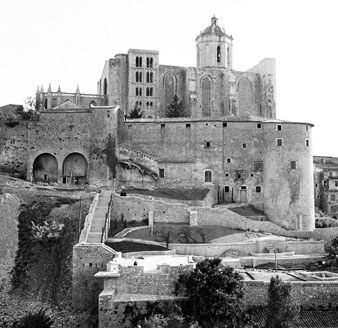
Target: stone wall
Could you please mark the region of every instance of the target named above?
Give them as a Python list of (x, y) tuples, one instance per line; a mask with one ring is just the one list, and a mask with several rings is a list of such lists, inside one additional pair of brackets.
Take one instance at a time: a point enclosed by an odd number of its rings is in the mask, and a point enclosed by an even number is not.
[[(306, 309), (324, 309), (338, 306), (338, 282), (305, 282), (291, 281), (292, 289), (292, 294), (298, 304), (299, 304)], [(253, 306), (263, 306), (267, 305), (267, 294), (269, 282), (257, 281), (245, 281), (245, 300), (248, 307)]]
[(99, 293), (103, 288), (103, 282), (94, 278), (94, 274), (106, 268), (107, 263), (115, 257), (116, 252), (109, 247), (103, 244), (89, 244), (81, 243), (83, 244), (78, 244), (73, 247), (73, 275), (72, 292), (73, 306), (80, 310), (89, 310), (96, 306)]
[(28, 129), (29, 123), (26, 121), (5, 122), (1, 121), (0, 124), (0, 170), (6, 172), (19, 175), (19, 176), (26, 177), (27, 166), (28, 148)]
[(149, 211), (153, 212), (154, 223), (182, 223), (189, 224), (190, 219), (189, 206), (179, 203), (169, 203), (164, 201), (154, 200), (149, 195), (148, 198), (129, 195), (121, 197), (115, 194), (113, 200), (112, 217), (117, 220), (121, 219), (121, 214), (127, 222), (134, 221), (143, 221), (144, 219), (148, 219)]

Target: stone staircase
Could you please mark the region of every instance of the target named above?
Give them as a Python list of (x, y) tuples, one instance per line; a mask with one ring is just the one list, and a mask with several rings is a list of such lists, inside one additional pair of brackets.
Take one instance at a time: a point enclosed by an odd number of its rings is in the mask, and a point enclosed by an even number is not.
[(104, 227), (106, 214), (108, 211), (108, 207), (112, 192), (109, 190), (103, 190), (100, 194), (97, 206), (96, 207), (91, 224), (87, 239), (87, 243), (101, 243), (102, 229)]

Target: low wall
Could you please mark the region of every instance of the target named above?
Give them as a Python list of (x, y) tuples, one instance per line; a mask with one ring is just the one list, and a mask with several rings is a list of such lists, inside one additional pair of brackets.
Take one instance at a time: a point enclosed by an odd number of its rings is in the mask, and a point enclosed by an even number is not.
[[(322, 309), (334, 307), (338, 307), (338, 282), (307, 282), (291, 281), (292, 289), (292, 295), (297, 303), (306, 309)], [(245, 291), (245, 301), (247, 306), (266, 306), (267, 302), (269, 282), (261, 281), (244, 281)]]
[(189, 206), (181, 203), (171, 203), (163, 201), (155, 200), (150, 195), (147, 199), (142, 197), (130, 195), (124, 196), (113, 194), (113, 203), (112, 216), (118, 220), (121, 219), (121, 214), (127, 222), (132, 221), (141, 221), (148, 218), (149, 212), (152, 211), (153, 215), (154, 223), (180, 223), (189, 224), (190, 218)]
[(90, 230), (93, 217), (98, 203), (99, 197), (99, 193), (96, 193), (95, 195), (88, 211), (88, 213), (85, 219), (84, 226), (81, 232), (79, 239), (79, 243), (85, 243), (87, 240), (88, 234)]
[[(237, 243), (220, 243), (188, 244), (177, 244), (175, 243), (169, 244), (169, 248), (175, 250), (177, 254), (184, 255), (190, 255), (210, 257), (221, 257), (224, 252), (228, 250), (236, 250), (249, 255), (249, 254), (258, 252), (257, 247), (256, 241), (247, 241), (249, 242)], [(285, 252), (291, 252), (293, 251), (297, 254), (325, 254), (323, 241), (310, 241), (304, 240), (302, 241), (285, 241)]]
[(228, 250), (237, 250), (247, 254), (248, 255), (252, 253), (256, 252), (257, 247), (255, 241), (244, 243), (216, 243), (210, 244), (212, 243), (204, 244), (169, 244), (169, 248), (175, 250), (176, 254), (183, 255), (190, 255), (210, 257), (221, 257), (224, 252)]

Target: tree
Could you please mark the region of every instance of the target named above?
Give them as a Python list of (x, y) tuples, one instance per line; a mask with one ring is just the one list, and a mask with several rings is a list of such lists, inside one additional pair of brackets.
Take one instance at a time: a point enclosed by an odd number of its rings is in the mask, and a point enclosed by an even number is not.
[(183, 104), (179, 99), (177, 95), (176, 94), (171, 102), (171, 103), (167, 109), (166, 114), (167, 117), (172, 118), (181, 117), (185, 117), (187, 116), (185, 110), (183, 106)]
[(187, 303), (183, 310), (185, 315), (198, 322), (201, 327), (217, 327), (240, 328), (246, 327), (249, 322), (244, 310), (244, 292), (243, 279), (232, 267), (222, 265), (220, 257), (213, 259), (206, 259), (198, 263), (193, 271), (185, 272), (179, 276), (176, 286), (176, 294), (182, 294), (187, 297)]
[(144, 117), (144, 113), (143, 112), (138, 106), (139, 105), (135, 105), (131, 112), (128, 114), (127, 118), (130, 119), (135, 119), (142, 118)]
[(35, 97), (27, 97), (24, 102), (24, 106), (21, 106), (17, 108), (16, 113), (18, 115), (24, 120), (30, 120), (38, 115), (39, 115), (38, 110), (38, 105), (37, 101)]
[(288, 283), (283, 282), (278, 275), (276, 277), (272, 277), (270, 283), (268, 290), (268, 297), (267, 318), (265, 328), (290, 328), (295, 327), (294, 322), (297, 317), (299, 313), (299, 307), (292, 298), (291, 293), (292, 286)]

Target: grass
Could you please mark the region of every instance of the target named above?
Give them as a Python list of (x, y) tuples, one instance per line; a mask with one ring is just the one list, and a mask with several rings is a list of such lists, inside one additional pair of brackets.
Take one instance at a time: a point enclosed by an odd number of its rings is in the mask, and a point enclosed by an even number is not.
[(214, 239), (225, 236), (229, 235), (244, 232), (241, 230), (236, 230), (228, 228), (222, 227), (205, 226), (201, 227), (192, 227), (188, 225), (167, 225), (163, 224), (161, 225), (155, 225), (154, 228), (153, 235), (151, 236), (149, 227), (131, 232), (125, 237), (129, 238), (133, 238), (138, 239), (155, 241), (162, 242), (166, 242), (169, 234), (169, 243), (207, 243)]
[(126, 191), (127, 195), (130, 194), (140, 194), (145, 195), (162, 198), (165, 198), (181, 200), (203, 200), (209, 191), (209, 189), (190, 189), (186, 190), (182, 189), (158, 189), (154, 190), (146, 189), (140, 189), (134, 188), (136, 189), (127, 189)]
[(168, 250), (167, 248), (162, 246), (149, 244), (128, 241), (114, 242), (106, 241), (105, 244), (110, 247), (114, 249), (115, 251), (125, 253), (133, 252), (148, 251), (164, 251)]

